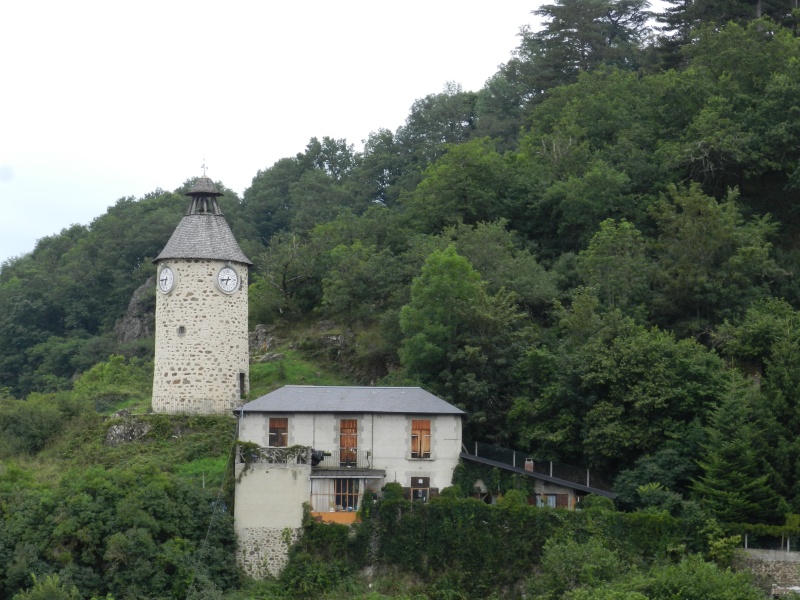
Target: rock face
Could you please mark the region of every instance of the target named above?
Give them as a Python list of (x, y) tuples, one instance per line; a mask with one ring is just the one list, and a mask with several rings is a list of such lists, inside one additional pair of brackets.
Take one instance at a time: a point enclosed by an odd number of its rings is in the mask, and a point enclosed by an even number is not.
[(276, 329), (274, 325), (259, 324), (255, 326), (254, 331), (249, 333), (249, 346), (251, 353), (265, 352), (269, 350), (274, 346), (275, 342), (274, 334)]
[(123, 443), (128, 443), (140, 440), (151, 430), (151, 425), (147, 422), (142, 420), (126, 418), (122, 422), (110, 426), (107, 431), (105, 443), (110, 446), (115, 447)]
[(117, 321), (114, 327), (114, 332), (119, 343), (127, 343), (152, 336), (154, 332), (155, 314), (155, 278), (151, 277), (133, 293), (125, 315)]

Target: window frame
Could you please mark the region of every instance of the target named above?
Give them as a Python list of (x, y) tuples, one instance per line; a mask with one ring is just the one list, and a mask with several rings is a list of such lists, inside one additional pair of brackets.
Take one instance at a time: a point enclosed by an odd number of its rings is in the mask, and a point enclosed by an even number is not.
[(414, 460), (428, 460), (432, 458), (432, 419), (411, 419), (410, 450), (409, 457)]
[[(288, 447), (288, 433), (289, 429), (288, 422), (289, 421), (288, 417), (269, 417), (268, 428), (268, 447), (275, 448), (283, 448)], [(273, 435), (275, 440), (276, 444), (273, 444)], [(280, 444), (281, 440), (285, 443)]]

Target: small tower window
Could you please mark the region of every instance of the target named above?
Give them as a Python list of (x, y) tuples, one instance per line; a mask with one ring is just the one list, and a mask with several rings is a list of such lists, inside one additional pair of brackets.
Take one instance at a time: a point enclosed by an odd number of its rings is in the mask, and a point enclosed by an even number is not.
[(186, 333), (186, 327), (182, 325), (177, 327), (177, 334), (179, 337), (183, 337)]
[(245, 381), (245, 373), (241, 372), (239, 374), (239, 394), (241, 399), (245, 399), (246, 394)]

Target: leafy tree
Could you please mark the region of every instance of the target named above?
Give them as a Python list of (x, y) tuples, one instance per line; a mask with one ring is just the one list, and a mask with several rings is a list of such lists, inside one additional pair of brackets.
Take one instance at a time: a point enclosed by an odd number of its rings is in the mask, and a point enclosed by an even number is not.
[(535, 257), (524, 245), (521, 237), (507, 229), (507, 221), (501, 220), (490, 223), (479, 223), (471, 227), (462, 224), (446, 228), (442, 237), (451, 239), (460, 255), (464, 256), (480, 274), (490, 293), (497, 293), (504, 288), (515, 293), (519, 303), (533, 312), (543, 312), (550, 309), (557, 295), (554, 277), (539, 264)]
[(736, 202), (736, 192), (731, 192), (721, 204), (701, 192), (699, 185), (693, 184), (686, 188), (668, 187), (668, 195), (652, 207), (651, 213), (659, 228), (659, 236), (654, 245), (658, 258), (655, 276), (656, 294), (654, 309), (662, 323), (691, 332), (707, 331), (711, 325), (721, 322), (724, 317), (741, 311), (753, 301), (769, 295), (769, 283), (776, 274), (776, 266), (770, 255), (771, 245), (767, 240), (776, 231), (768, 216), (745, 221)]
[(387, 303), (398, 283), (391, 280), (401, 272), (393, 263), (396, 259), (386, 250), (378, 252), (375, 248), (365, 247), (359, 240), (348, 246), (340, 245), (333, 249), (331, 256), (332, 267), (323, 279), (323, 294), (320, 311), (329, 316), (343, 316), (348, 324), (352, 324), (354, 320), (369, 320), (378, 316)]
[(618, 224), (613, 220), (607, 219), (600, 224), (600, 229), (592, 238), (587, 249), (579, 254), (578, 261), (578, 269), (585, 283), (596, 288), (599, 300), (611, 308), (618, 308), (628, 314), (647, 299), (652, 268), (652, 261), (646, 256), (644, 237), (630, 222), (623, 220)]
[(61, 582), (59, 575), (49, 575), (40, 580), (33, 574), (33, 587), (28, 590), (15, 594), (13, 600), (81, 600), (81, 595), (77, 588)]
[(424, 168), (441, 155), (446, 144), (459, 144), (469, 139), (475, 126), (475, 107), (476, 95), (472, 92), (465, 92), (459, 84), (448, 82), (441, 93), (429, 95), (414, 102), (404, 125), (397, 129), (396, 139), (409, 159), (410, 163), (418, 168)]
[(399, 353), (401, 362), (410, 376), (417, 378), (443, 396), (451, 399), (468, 411), (470, 431), (475, 435), (505, 436), (498, 422), (506, 410), (508, 377), (520, 349), (526, 342), (526, 334), (521, 328), (521, 316), (514, 308), (512, 298), (503, 291), (493, 296), (487, 293), (478, 273), (451, 246), (444, 250), (433, 252), (426, 261), (419, 276), (412, 282), (410, 303), (403, 307), (400, 314), (400, 322), (403, 338)]
[(596, 468), (613, 472), (630, 467), (638, 456), (656, 451), (670, 439), (684, 439), (696, 420), (702, 420), (718, 402), (728, 385), (724, 364), (718, 357), (692, 340), (678, 340), (670, 333), (637, 325), (634, 321), (615, 312), (598, 315), (596, 298), (584, 293), (575, 299), (572, 308), (561, 315), (559, 339), (551, 347), (543, 346), (529, 351), (520, 365), (527, 393), (518, 395), (509, 416), (509, 427), (513, 428), (522, 448), (535, 448), (567, 462), (583, 461)]
[(440, 232), (443, 227), (461, 222), (469, 224), (497, 219), (506, 212), (506, 198), (508, 193), (510, 172), (505, 160), (497, 152), (488, 138), (474, 140), (455, 146), (449, 146), (447, 152), (425, 171), (425, 176), (407, 202), (409, 216), (416, 229), (425, 232)]
[(597, 587), (604, 582), (612, 581), (619, 578), (624, 574), (626, 567), (623, 561), (616, 552), (605, 547), (602, 541), (595, 536), (582, 543), (572, 539), (561, 540), (556, 538), (549, 539), (544, 546), (541, 560), (542, 576), (536, 583), (545, 589), (546, 593), (539, 596), (549, 598), (563, 598), (565, 594), (582, 587), (589, 588)]

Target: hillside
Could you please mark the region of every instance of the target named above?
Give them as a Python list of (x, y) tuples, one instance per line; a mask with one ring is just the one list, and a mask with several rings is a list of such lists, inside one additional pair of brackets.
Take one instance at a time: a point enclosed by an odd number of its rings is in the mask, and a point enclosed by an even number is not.
[[(399, 130), (377, 129), (359, 152), (346, 140), (313, 137), (303, 150), (259, 171), (241, 198), (218, 182), (222, 210), (245, 254), (254, 262), (249, 292), (250, 326), (275, 325), (282, 360), (255, 364), (251, 374), (254, 394), (286, 381), (420, 385), (466, 411), (465, 438), (513, 448), (539, 458), (587, 467), (615, 482), (619, 507), (633, 514), (659, 512), (681, 519), (694, 510), (729, 532), (791, 524), (800, 512), (800, 313), (798, 217), (800, 198), (800, 44), (797, 9), (785, 0), (769, 3), (669, 2), (656, 30), (643, 2), (560, 0), (535, 11), (546, 23), (540, 31), (521, 29), (519, 46), (480, 91), (464, 91), (456, 83), (416, 101)], [(0, 266), (0, 454), (12, 503), (34, 506), (45, 491), (60, 502), (70, 494), (59, 474), (71, 469), (102, 482), (98, 469), (122, 470), (113, 503), (142, 503), (133, 473), (153, 473), (158, 485), (210, 505), (201, 484), (219, 481), (229, 437), (219, 422), (166, 423), (153, 416), (146, 443), (106, 448), (101, 439), (109, 414), (121, 408), (147, 410), (153, 342), (147, 320), (154, 302), (153, 261), (185, 211), (190, 180), (178, 190), (122, 199), (87, 226), (76, 225), (39, 241), (34, 251)], [(59, 572), (76, 583), (117, 559), (108, 546), (73, 546), (72, 539), (100, 540), (67, 514), (59, 518), (36, 515), (69, 533), (3, 546), (7, 597), (32, 573)], [(168, 574), (183, 573), (170, 552), (186, 557), (200, 530), (163, 532), (142, 516), (142, 522), (125, 522), (129, 545), (159, 548)], [(111, 590), (89, 582), (81, 590)], [(236, 587), (225, 573), (219, 585)]]

